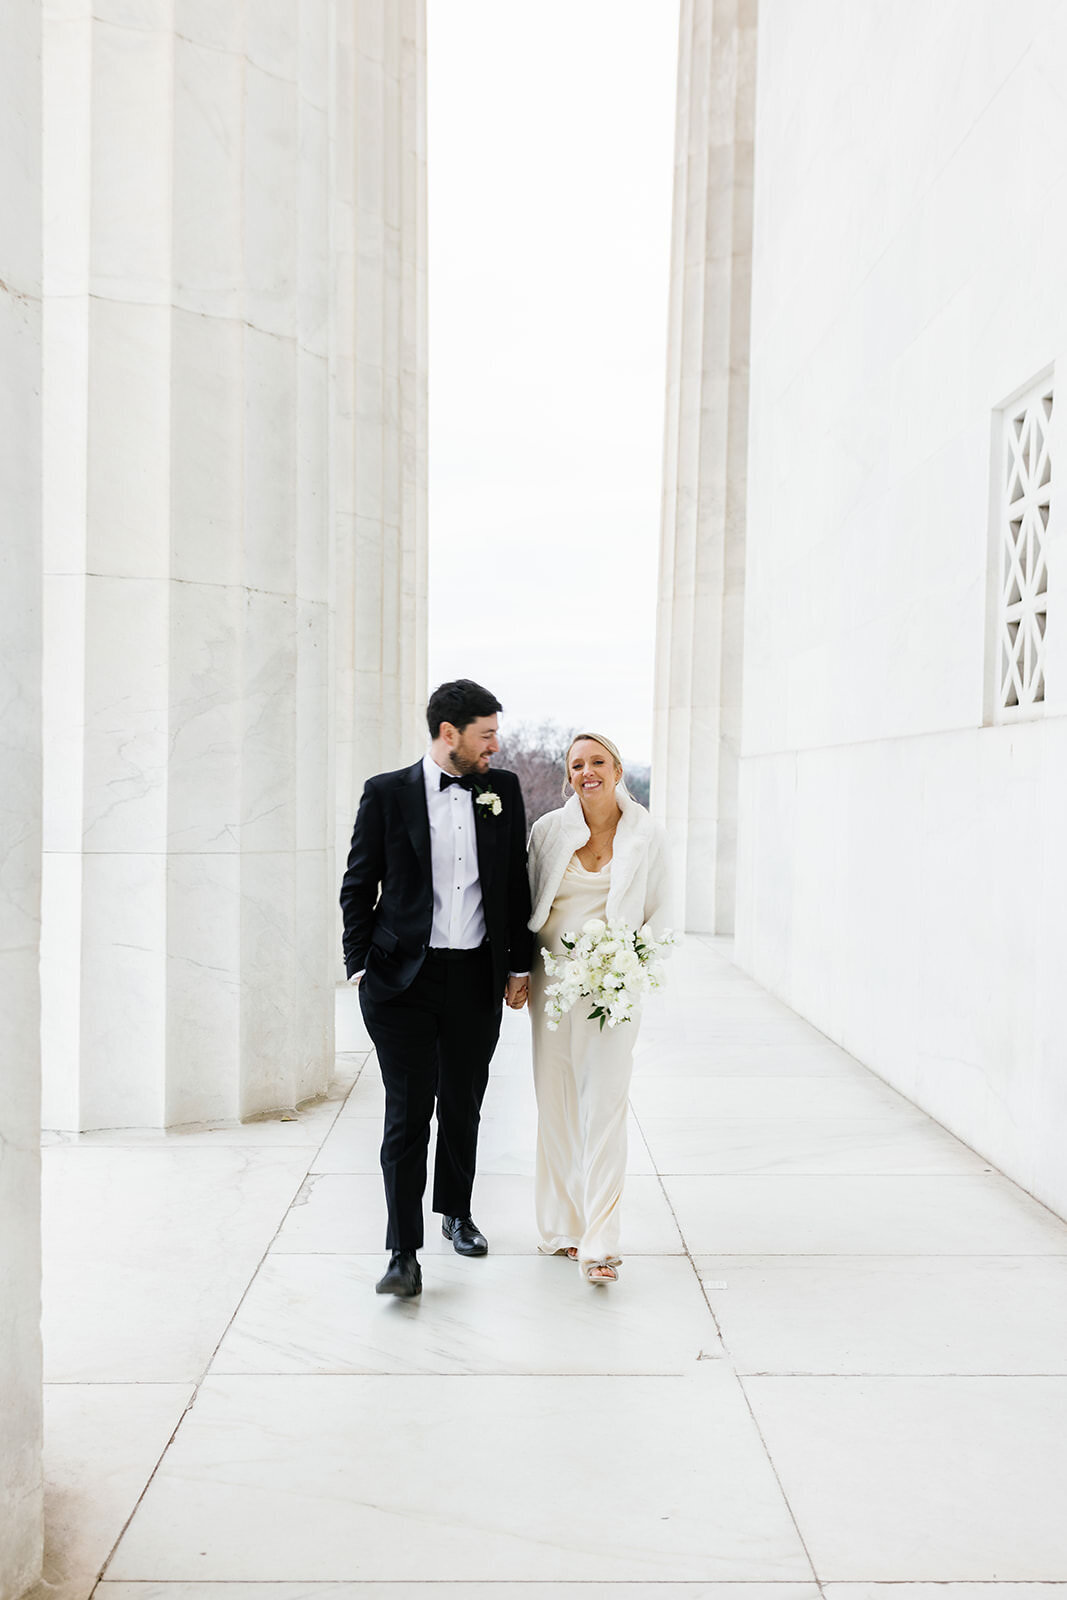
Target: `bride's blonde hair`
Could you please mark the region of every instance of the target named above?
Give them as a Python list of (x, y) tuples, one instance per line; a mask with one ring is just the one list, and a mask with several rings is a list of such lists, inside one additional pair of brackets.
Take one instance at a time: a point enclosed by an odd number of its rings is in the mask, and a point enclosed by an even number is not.
[(614, 742), (597, 732), (580, 732), (572, 737), (567, 749), (564, 765), (565, 769), (561, 792), (565, 799), (571, 787), (569, 777), (569, 758), (575, 744), (583, 740), (591, 740), (600, 744), (612, 757), (619, 774), (617, 782), (623, 781), (623, 762), (619, 751)]

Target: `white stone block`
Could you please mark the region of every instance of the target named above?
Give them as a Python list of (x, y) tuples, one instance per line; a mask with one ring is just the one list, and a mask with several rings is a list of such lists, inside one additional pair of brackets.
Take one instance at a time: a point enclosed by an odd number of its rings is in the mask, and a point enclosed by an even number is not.
[(172, 0), (174, 32), (179, 39), (217, 51), (240, 55), (244, 46), (244, 8), (230, 5), (219, 5), (216, 0)]
[[(302, 4), (294, 4), (292, 0), (257, 0), (256, 6), (246, 9), (245, 48), (249, 62), (265, 74), (292, 81), (296, 81), (298, 66), (298, 45)], [(317, 0), (317, 7), (321, 12), (321, 0)]]
[[(73, 0), (65, 6), (48, 5), (43, 28), (42, 121), (44, 288), (46, 296), (84, 296), (88, 293), (90, 266), (90, 191), (92, 76), (92, 19), (88, 0)], [(47, 307), (45, 333), (47, 353), (48, 324), (55, 307)]]
[(242, 1062), (241, 1017), (242, 950), (241, 945), (241, 859), (234, 847), (204, 853), (172, 851), (167, 864), (167, 1079), (165, 1117), (168, 1126), (196, 1121), (234, 1120), (242, 1115), (240, 1089)]
[(39, 1576), (42, 1550), (40, 1263), (40, 1003), (38, 979), (41, 881), (41, 415), (42, 333), (41, 329), (40, 88), (41, 14), (37, 4), (26, 3), (0, 11), (0, 294), (0, 503), (4, 516), (0, 633), (0, 701), (3, 705), (4, 800), (0, 815), (0, 1004), (5, 1024), (5, 1045), (0, 1060), (0, 1387), (4, 1397), (4, 1423), (0, 1436), (0, 1505), (4, 1506), (0, 1556), (0, 1593), (15, 1597)]
[(90, 577), (86, 579), (85, 652), (83, 848), (94, 853), (161, 850), (165, 836), (168, 747), (167, 684), (168, 584), (162, 580)]
[(43, 761), (43, 846), (46, 851), (80, 851), (84, 824), (83, 807), (84, 793), (85, 579), (81, 574), (44, 576), (42, 616), (43, 626), (42, 691), (43, 718), (50, 732)]
[(293, 598), (246, 592), (242, 650), (241, 837), (243, 852), (291, 850), (295, 825), (295, 777), (293, 766), (296, 725), (296, 602)]
[(324, 602), (297, 600), (295, 738), (293, 761), (295, 785), (295, 847), (298, 852), (321, 851), (333, 828), (329, 789), (330, 725), (330, 702), (329, 687), (332, 668), (329, 608)]
[(330, 599), (331, 571), (331, 538), (329, 494), (330, 454), (330, 376), (326, 359), (301, 350), (297, 357), (298, 391), (297, 446), (297, 511), (296, 590), (302, 599), (326, 602)]
[(42, 427), (44, 470), (42, 476), (42, 530), (44, 569), (47, 574), (74, 575), (86, 569), (90, 303), (85, 293), (72, 297), (46, 296), (43, 309), (43, 366)]
[(298, 1047), (294, 1032), (299, 940), (303, 935), (296, 922), (296, 859), (293, 852), (282, 850), (244, 851), (241, 860), (241, 985), (240, 990), (242, 1061), (240, 1116), (249, 1116), (296, 1103)]
[(158, 1126), (163, 1123), (166, 1008), (165, 977), (166, 906), (165, 891), (166, 858), (161, 854), (112, 852), (87, 852), (82, 858), (81, 1072), (80, 1125), (83, 1129)]
[(93, 0), (94, 15), (103, 21), (128, 30), (142, 30), (164, 33), (170, 28), (172, 11), (172, 0)]
[[(1062, 780), (1064, 689), (1050, 673), (1043, 720), (985, 729), (991, 448), (996, 408), (1058, 361), (1067, 343), (1067, 310), (1042, 266), (1067, 244), (1065, 221), (1047, 199), (1059, 190), (1065, 107), (1048, 86), (1067, 71), (1067, 29), (1056, 7), (996, 8), (957, 34), (914, 7), (911, 22), (842, 4), (832, 8), (835, 49), (796, 61), (813, 8), (779, 7), (761, 16), (753, 333), (738, 952), (764, 982), (1048, 1203), (1064, 1210), (1067, 1194), (1051, 1150), (1067, 1131), (1062, 1098), (1047, 1065), (1063, 1020), (1047, 963), (1062, 956), (1062, 930), (1046, 909), (1063, 895), (1060, 829), (1049, 808)], [(1050, 563), (1049, 632), (1065, 578)], [(862, 136), (841, 140), (842, 121), (862, 106)], [(990, 228), (989, 195), (998, 195), (996, 228)]]
[(328, 354), (330, 341), (330, 160), (328, 112), (321, 107), (310, 105), (301, 98), (299, 107), (298, 264), (298, 335), (301, 348), (324, 358)]
[(205, 853), (233, 854), (240, 846), (241, 782), (241, 657), (246, 591), (235, 586), (184, 582), (172, 585), (170, 617), (169, 682), (169, 767), (167, 779), (167, 848), (172, 854)]
[(112, 10), (132, 17), (118, 16), (115, 22), (97, 21), (92, 31), (91, 236), (90, 284), (98, 298), (164, 306), (170, 299), (171, 221), (172, 41), (159, 26), (159, 9), (153, 0), (128, 5), (115, 0)]
[(169, 518), (170, 362), (170, 312), (167, 306), (122, 304), (103, 299), (91, 301), (89, 317), (88, 417), (91, 421), (91, 466), (87, 471), (87, 569), (94, 574), (160, 580), (168, 575)]
[(330, 0), (306, 0), (299, 6), (298, 27), (299, 31), (298, 48), (300, 94), (307, 105), (325, 111), (329, 110), (331, 77), (331, 50), (336, 24)]
[[(243, 273), (244, 59), (207, 43), (177, 36), (174, 41), (173, 195), (173, 302), (184, 310), (211, 317), (239, 318), (243, 316)], [(229, 6), (212, 8), (221, 18), (233, 14)]]
[(241, 581), (244, 514), (245, 331), (239, 322), (174, 310), (171, 321), (170, 457), (171, 576), (182, 583), (235, 585)]
[(250, 588), (290, 595), (296, 591), (296, 554), (295, 550), (297, 454), (297, 390), (298, 350), (295, 342), (247, 326), (244, 331), (245, 394), (244, 439), (244, 516), (245, 526), (243, 580)]
[(41, 950), (40, 969), (41, 999), (41, 1052), (50, 1069), (43, 1076), (41, 1122), (48, 1130), (72, 1130), (80, 1127), (80, 1088), (82, 961), (82, 856), (79, 848), (45, 850), (42, 860)]
[[(333, 705), (343, 699), (347, 775), (355, 730), (375, 730), (360, 759), (387, 766), (404, 740), (401, 709), (422, 697), (423, 641), (395, 637), (425, 625), (425, 189), (415, 137), (423, 123), (422, 4), (405, 8), (406, 66), (401, 74), (400, 20), (378, 1), (353, 13), (318, 0), (220, 8), (192, 0), (109, 0), (94, 9), (58, 0), (50, 7), (50, 319), (46, 378), (49, 464), (48, 833), (53, 852), (45, 979), (58, 1004), (73, 980), (77, 999), (47, 1032), (54, 1117), (73, 1127), (237, 1117), (293, 1103), (324, 1088), (330, 1053), (335, 932)], [(335, 553), (334, 507), (352, 512), (361, 493), (364, 550)], [(335, 697), (334, 631), (339, 614), (347, 679)], [(375, 376), (356, 358), (361, 343), (379, 352)], [(354, 677), (356, 607), (363, 674)], [(341, 808), (351, 826), (348, 779)]]
[(253, 329), (290, 338), (297, 333), (296, 296), (299, 159), (297, 91), (293, 83), (250, 65), (245, 68), (244, 257), (244, 317)]

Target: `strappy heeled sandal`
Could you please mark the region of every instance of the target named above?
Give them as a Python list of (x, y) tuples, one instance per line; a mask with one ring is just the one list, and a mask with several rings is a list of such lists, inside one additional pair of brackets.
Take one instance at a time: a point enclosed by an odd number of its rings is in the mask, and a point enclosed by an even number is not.
[(587, 1281), (593, 1284), (604, 1284), (617, 1281), (618, 1275), (615, 1264), (607, 1260), (597, 1261), (582, 1262), (582, 1269), (583, 1275)]

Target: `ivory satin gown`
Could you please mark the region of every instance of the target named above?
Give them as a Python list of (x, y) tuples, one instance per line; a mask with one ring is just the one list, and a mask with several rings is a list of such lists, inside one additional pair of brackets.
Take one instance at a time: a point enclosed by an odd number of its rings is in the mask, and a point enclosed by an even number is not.
[(547, 1254), (575, 1246), (580, 1263), (619, 1262), (620, 1211), (627, 1156), (626, 1121), (633, 1052), (639, 1017), (610, 1029), (588, 1020), (589, 1000), (579, 1000), (562, 1019), (556, 1032), (548, 1030), (543, 996), (548, 983), (540, 948), (562, 955), (562, 934), (580, 931), (587, 919), (605, 916), (612, 863), (593, 873), (584, 868), (574, 855), (570, 859), (548, 917), (538, 935), (531, 985), (534, 1075), (538, 1114), (535, 1190), (536, 1219), (541, 1237), (538, 1249)]

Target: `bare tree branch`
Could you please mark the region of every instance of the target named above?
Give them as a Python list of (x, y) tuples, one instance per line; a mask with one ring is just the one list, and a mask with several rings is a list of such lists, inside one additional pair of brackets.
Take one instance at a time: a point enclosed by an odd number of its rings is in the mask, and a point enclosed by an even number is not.
[[(566, 751), (576, 729), (569, 729), (552, 722), (516, 724), (500, 736), (500, 752), (494, 759), (495, 766), (514, 772), (520, 781), (529, 826), (542, 815), (561, 806), (565, 799), (562, 789)], [(646, 766), (629, 765), (624, 762), (626, 784), (631, 794), (644, 805), (648, 805), (650, 769)]]

